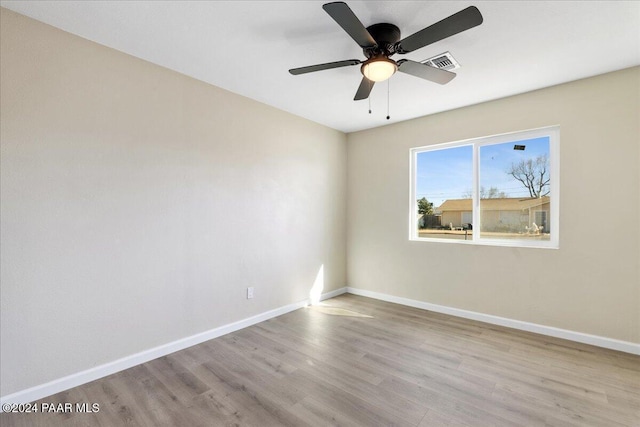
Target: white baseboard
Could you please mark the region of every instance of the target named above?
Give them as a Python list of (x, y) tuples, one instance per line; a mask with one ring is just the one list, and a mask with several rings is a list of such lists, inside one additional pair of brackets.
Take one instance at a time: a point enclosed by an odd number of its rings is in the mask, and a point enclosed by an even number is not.
[[(26, 403), (41, 399), (46, 397), (118, 372), (172, 353), (253, 325), (290, 312), (309, 305), (309, 300), (303, 300), (235, 322), (181, 339), (150, 349), (83, 371), (1, 397), (0, 405), (7, 403)], [(346, 292), (348, 288), (344, 287), (339, 289), (322, 294), (321, 300), (323, 300), (337, 296)]]
[(522, 321), (455, 308), (420, 301), (351, 287), (347, 287), (347, 292), (353, 294), (412, 307), (479, 321), (511, 328), (569, 340), (638, 355), (640, 355), (640, 344), (563, 329)]
[(320, 299), (323, 300), (329, 299), (343, 294), (348, 292), (347, 287), (343, 287), (326, 293), (323, 293)]
[[(0, 404), (33, 402), (51, 395), (95, 380), (172, 353), (227, 334), (307, 306), (310, 301), (304, 300), (275, 309), (235, 322), (178, 340), (95, 367), (36, 386), (1, 397)], [(348, 292), (357, 295), (469, 319), (574, 341), (633, 354), (640, 355), (640, 344), (598, 336), (506, 318), (434, 304), (351, 287), (345, 287), (322, 294), (321, 300), (331, 298)]]

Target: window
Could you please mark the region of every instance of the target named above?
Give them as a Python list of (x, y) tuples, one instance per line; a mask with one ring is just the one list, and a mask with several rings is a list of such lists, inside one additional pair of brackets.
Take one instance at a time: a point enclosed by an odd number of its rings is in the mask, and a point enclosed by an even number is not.
[(559, 127), (550, 127), (539, 129), (411, 149), (411, 217), (410, 236), (411, 240), (450, 242), (454, 241), (472, 244), (558, 248), (559, 237)]

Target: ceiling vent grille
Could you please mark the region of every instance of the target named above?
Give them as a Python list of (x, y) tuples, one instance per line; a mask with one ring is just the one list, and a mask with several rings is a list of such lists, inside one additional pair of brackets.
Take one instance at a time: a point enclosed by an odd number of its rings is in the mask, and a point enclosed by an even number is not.
[(451, 52), (447, 52), (443, 53), (422, 61), (425, 64), (436, 68), (443, 69), (448, 71), (460, 68), (460, 66), (450, 53)]

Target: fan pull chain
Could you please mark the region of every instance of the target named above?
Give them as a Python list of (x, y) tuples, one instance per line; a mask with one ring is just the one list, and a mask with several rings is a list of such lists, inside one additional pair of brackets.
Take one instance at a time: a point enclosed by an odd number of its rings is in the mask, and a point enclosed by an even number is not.
[[(372, 97), (368, 96), (369, 110), (368, 110), (370, 115), (372, 113), (371, 106), (371, 98)], [(369, 95), (371, 92), (372, 86), (372, 82), (370, 81), (368, 81), (369, 87)]]
[(390, 118), (390, 79), (388, 79), (387, 82), (388, 82), (387, 93), (387, 115), (386, 119), (389, 120)]

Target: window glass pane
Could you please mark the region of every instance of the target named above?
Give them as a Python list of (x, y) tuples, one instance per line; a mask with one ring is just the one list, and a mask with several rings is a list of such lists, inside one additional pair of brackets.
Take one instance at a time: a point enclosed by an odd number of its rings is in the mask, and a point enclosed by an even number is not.
[(553, 230), (549, 215), (552, 196), (550, 192), (550, 147), (549, 136), (531, 139), (521, 140), (504, 143), (480, 146), (479, 151), (480, 199), (480, 237), (484, 239), (505, 239), (550, 240), (550, 234)]
[(473, 150), (471, 145), (443, 149), (426, 151), (417, 153), (416, 162), (417, 234), (419, 238), (439, 238), (465, 240), (471, 240), (472, 204), (471, 193), (473, 178)]

